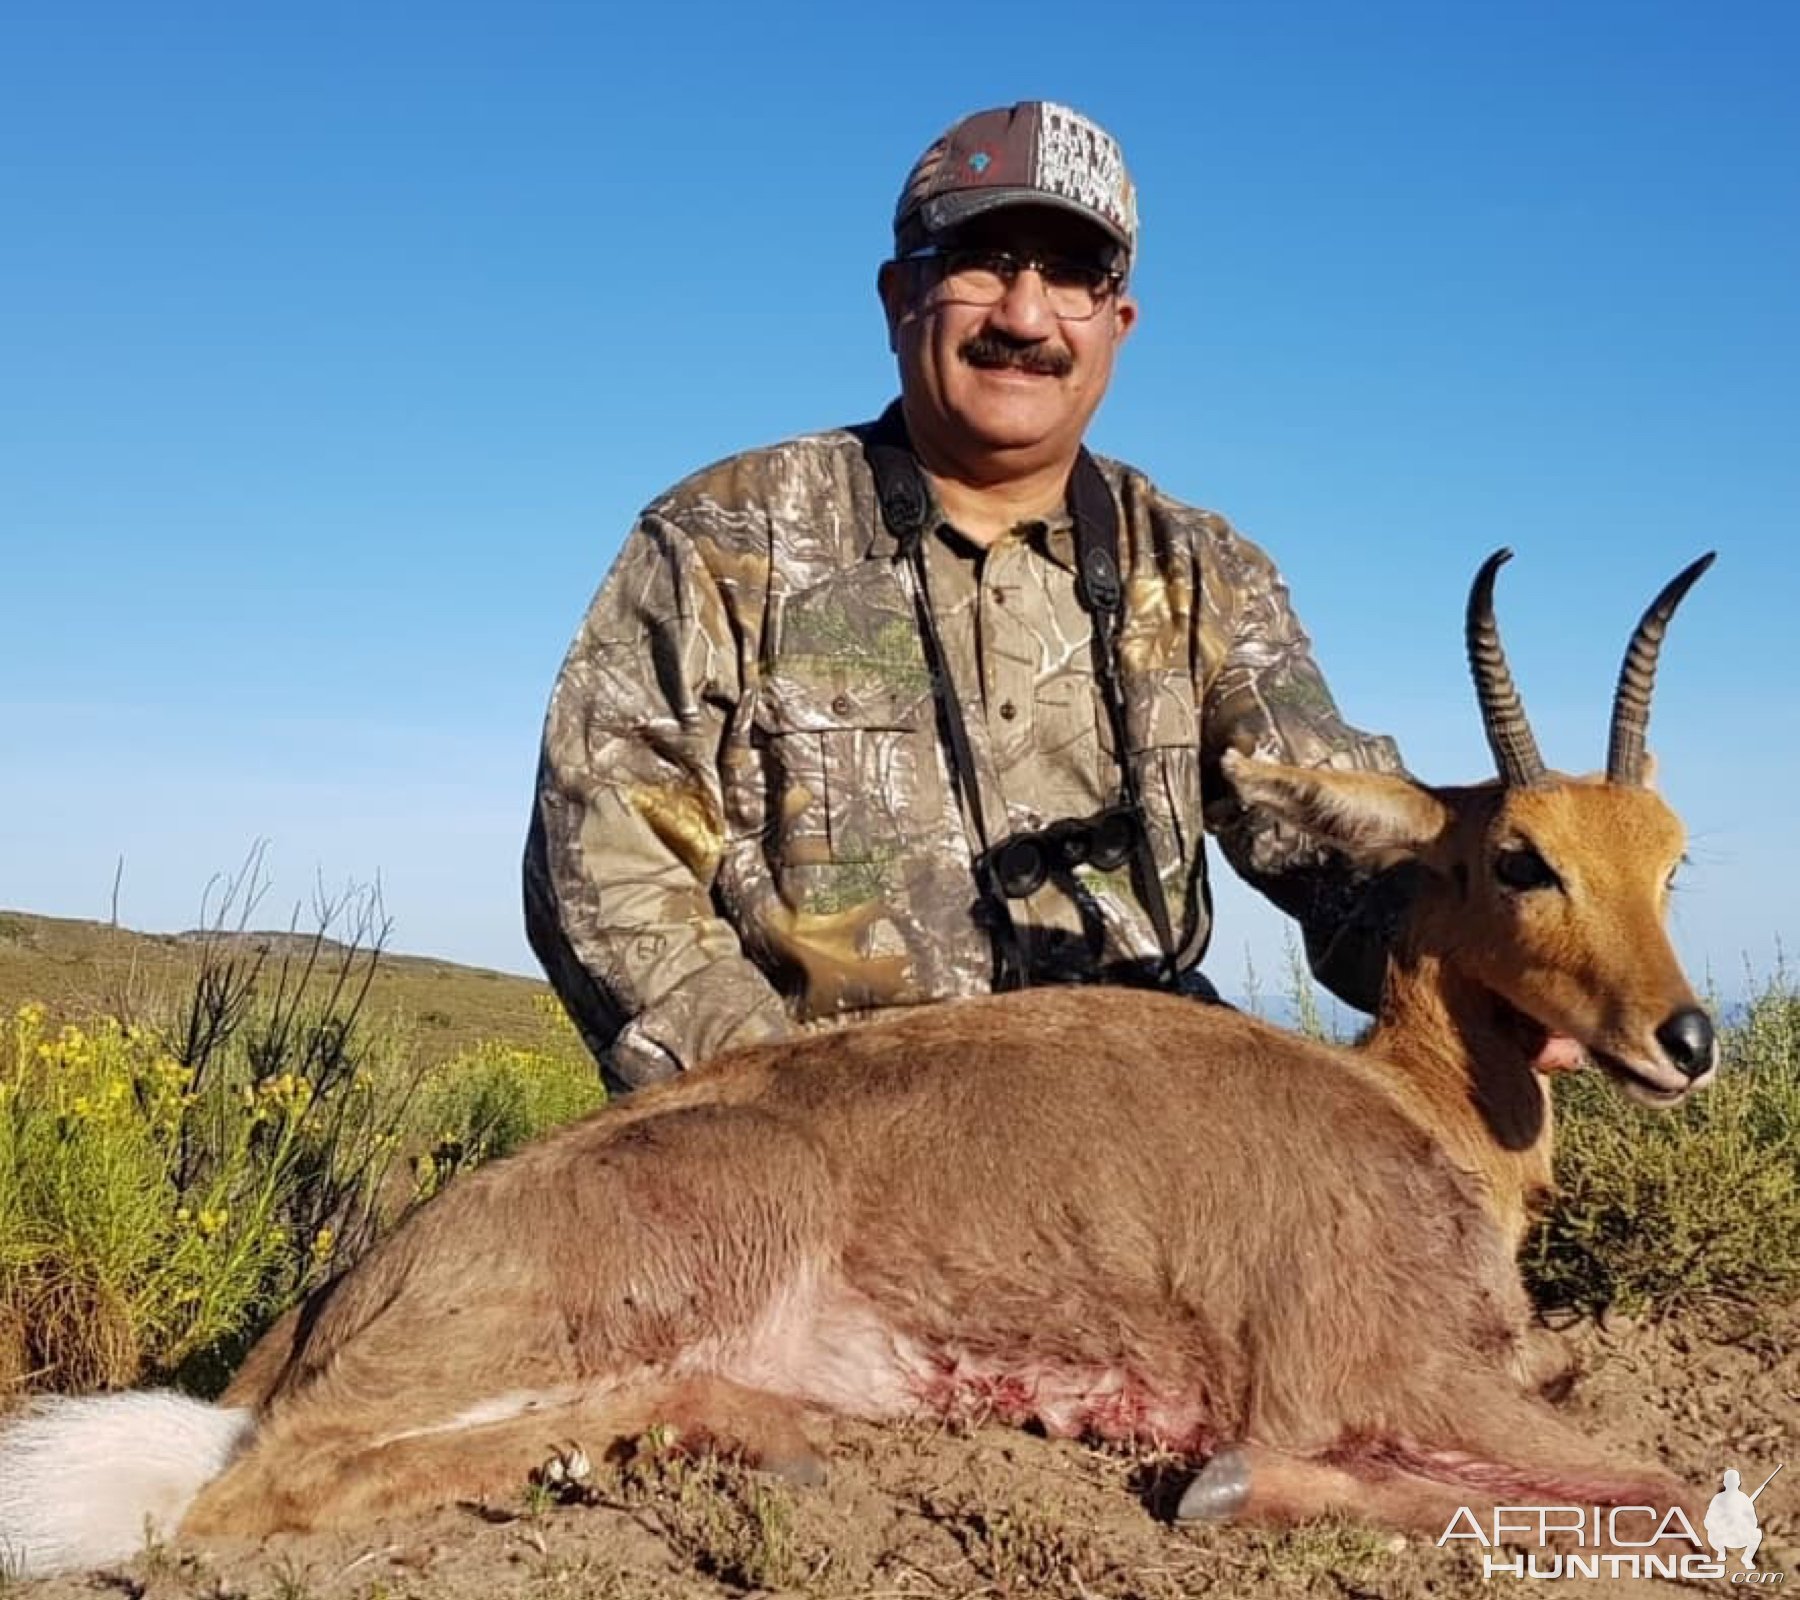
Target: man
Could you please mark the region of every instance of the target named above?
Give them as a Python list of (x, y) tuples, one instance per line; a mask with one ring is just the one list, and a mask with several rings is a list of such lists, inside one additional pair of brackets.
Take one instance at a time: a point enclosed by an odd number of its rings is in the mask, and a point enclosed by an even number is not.
[(1273, 566), (1217, 516), (1172, 502), (1132, 468), (1090, 458), (1080, 444), (1138, 312), (1127, 285), (1137, 234), (1134, 195), (1115, 141), (1066, 107), (1032, 102), (969, 116), (927, 150), (905, 183), (878, 283), (902, 394), (879, 423), (794, 440), (709, 467), (648, 506), (582, 625), (551, 695), (525, 867), (527, 931), (556, 989), (617, 1090), (668, 1076), (724, 1049), (896, 1007), (1047, 981), (1161, 982), (1210, 993), (1196, 970), (1210, 931), (1202, 819), (1240, 872), (1301, 921), (1317, 971), (1353, 1003), (1372, 1008), (1382, 950), (1361, 884), (1336, 862), (1237, 807), (1216, 766), (1228, 746), (1306, 764), (1399, 768), (1394, 746), (1341, 723)]

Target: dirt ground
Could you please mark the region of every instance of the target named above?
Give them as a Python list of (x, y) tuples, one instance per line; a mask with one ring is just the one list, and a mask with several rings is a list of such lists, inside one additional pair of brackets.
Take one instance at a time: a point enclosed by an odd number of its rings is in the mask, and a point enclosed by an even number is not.
[[(482, 1600), (491, 1597), (650, 1600), (789, 1593), (830, 1598), (1043, 1596), (1053, 1600), (1169, 1600), (1186, 1595), (1396, 1597), (1494, 1595), (1521, 1579), (1483, 1576), (1480, 1547), (1465, 1541), (1443, 1549), (1351, 1525), (1321, 1524), (1278, 1536), (1245, 1530), (1175, 1528), (1167, 1514), (1185, 1479), (1173, 1464), (1136, 1460), (993, 1427), (954, 1432), (838, 1424), (830, 1427), (831, 1477), (825, 1486), (801, 1490), (725, 1465), (645, 1452), (623, 1465), (601, 1465), (581, 1504), (524, 1489), (513, 1504), (451, 1508), (426, 1518), (345, 1534), (281, 1537), (256, 1547), (156, 1548), (114, 1572), (15, 1586), (21, 1600), (63, 1600), (115, 1593), (164, 1600)], [(1554, 1335), (1576, 1364), (1567, 1409), (1619, 1445), (1620, 1460), (1658, 1455), (1703, 1495), (1716, 1490), (1725, 1467), (1737, 1467), (1748, 1492), (1784, 1459), (1787, 1464), (1756, 1505), (1766, 1536), (1758, 1567), (1800, 1589), (1800, 1307), (1688, 1317), (1665, 1325), (1583, 1326)], [(1745, 1589), (1740, 1579), (1562, 1579), (1555, 1593), (1613, 1597)]]

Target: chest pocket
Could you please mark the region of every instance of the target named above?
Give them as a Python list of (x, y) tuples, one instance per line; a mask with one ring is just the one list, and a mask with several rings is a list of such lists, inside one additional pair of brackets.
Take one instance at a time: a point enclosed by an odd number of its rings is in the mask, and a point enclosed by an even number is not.
[(911, 844), (934, 834), (941, 824), (944, 793), (939, 771), (934, 706), (929, 693), (857, 684), (846, 670), (820, 671), (826, 663), (809, 663), (803, 675), (790, 660), (761, 687), (755, 721), (765, 761), (776, 854), (791, 865), (889, 860)]
[(872, 562), (795, 595), (781, 608), (780, 632), (760, 683), (753, 723), (767, 786), (770, 857), (779, 872), (829, 863), (890, 863), (942, 834), (945, 800), (933, 697), (909, 599), (890, 567)]

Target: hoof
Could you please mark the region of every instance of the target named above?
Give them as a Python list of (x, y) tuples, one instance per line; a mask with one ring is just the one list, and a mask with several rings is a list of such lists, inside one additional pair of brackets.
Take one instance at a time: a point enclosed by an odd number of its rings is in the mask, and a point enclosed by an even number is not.
[(593, 1468), (590, 1458), (579, 1443), (572, 1441), (557, 1449), (528, 1478), (534, 1488), (548, 1492), (557, 1502), (565, 1505), (591, 1502), (593, 1495)]
[(1176, 1511), (1176, 1521), (1223, 1522), (1236, 1517), (1249, 1501), (1251, 1486), (1251, 1468), (1249, 1458), (1242, 1449), (1230, 1448), (1215, 1454), (1184, 1492)]
[(547, 1487), (556, 1488), (566, 1486), (576, 1487), (585, 1486), (591, 1481), (593, 1473), (592, 1464), (586, 1452), (579, 1443), (571, 1441), (555, 1451), (532, 1476), (535, 1481)]

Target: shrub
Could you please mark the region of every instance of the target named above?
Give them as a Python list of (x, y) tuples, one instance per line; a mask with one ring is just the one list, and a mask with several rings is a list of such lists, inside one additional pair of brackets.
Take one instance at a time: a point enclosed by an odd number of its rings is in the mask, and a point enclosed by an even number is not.
[(539, 1005), (549, 1036), (544, 1044), (529, 1047), (497, 1040), (483, 1042), (426, 1074), (408, 1121), (424, 1135), (421, 1152), (414, 1159), (415, 1184), (421, 1199), (435, 1192), (456, 1173), (506, 1154), (541, 1133), (597, 1108), (606, 1097), (595, 1066), (559, 1005), (546, 995)]
[[(570, 1024), (548, 1004), (544, 1038), (530, 1046), (487, 1042), (420, 1078), (408, 1065), (409, 1039), (371, 1033), (359, 1017), (380, 945), (334, 945), (320, 937), (271, 944), (227, 936), (208, 941), (184, 1005), (160, 1025), (104, 1018), (51, 1030), (44, 1007), (28, 1003), (0, 1028), (0, 1386), (76, 1390), (124, 1386), (151, 1376), (206, 1391), (219, 1385), (254, 1338), (291, 1302), (361, 1251), (413, 1201), (434, 1192), (450, 1177), (598, 1104), (604, 1091)], [(415, 1157), (412, 1183), (391, 1181), (397, 1157)]]
[(1558, 1201), (1527, 1248), (1526, 1274), (1541, 1305), (1589, 1313), (1665, 1311), (1702, 1299), (1757, 1300), (1800, 1292), (1800, 997), (1785, 972), (1778, 970), (1733, 1024), (1721, 1031), (1721, 1064), (1717, 1080), (1672, 1113), (1635, 1107), (1596, 1074), (1584, 1074), (1559, 1084), (1557, 1150)]
[(18, 1009), (0, 1073), (0, 1327), (14, 1329), (6, 1376), (53, 1388), (109, 1387), (179, 1373), (204, 1387), (249, 1335), (327, 1271), (336, 1253), (372, 1234), (384, 1174), (398, 1142), (391, 1129), (400, 1095), (356, 1025), (363, 969), (372, 967), (378, 951), (351, 949), (322, 965), (320, 942), (271, 964), (268, 951), (221, 940), (204, 951), (193, 989), (179, 1017), (161, 1026), (104, 1018), (50, 1032), (41, 1005)]

